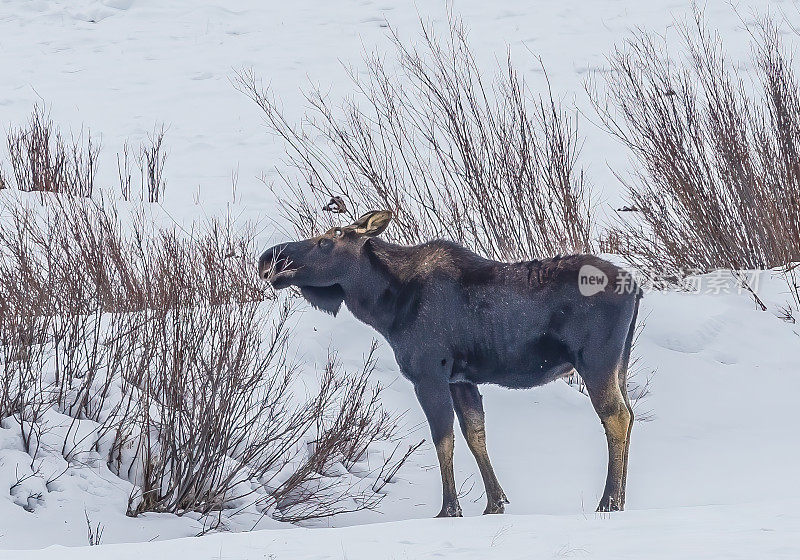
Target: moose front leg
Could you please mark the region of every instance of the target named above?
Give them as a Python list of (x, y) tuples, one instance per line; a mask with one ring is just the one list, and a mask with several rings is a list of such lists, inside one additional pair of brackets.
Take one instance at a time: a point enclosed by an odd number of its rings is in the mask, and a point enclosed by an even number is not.
[(469, 383), (452, 383), (450, 388), (456, 414), (466, 441), (476, 460), (484, 483), (487, 500), (487, 504), (484, 514), (504, 513), (504, 505), (509, 502), (500, 485), (493, 470), (486, 447), (486, 440), (484, 414), (481, 395), (476, 385)]
[(446, 380), (442, 382), (432, 383), (421, 382), (415, 383), (415, 392), (429, 424), (433, 442), (436, 448), (441, 473), (443, 494), (442, 507), (437, 517), (462, 517), (462, 512), (456, 492), (453, 464), (454, 436), (454, 417), (453, 404), (448, 384)]

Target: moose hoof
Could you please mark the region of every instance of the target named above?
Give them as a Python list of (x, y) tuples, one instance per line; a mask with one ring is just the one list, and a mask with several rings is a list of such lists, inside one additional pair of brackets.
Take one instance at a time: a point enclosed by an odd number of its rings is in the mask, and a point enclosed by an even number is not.
[(510, 503), (504, 493), (498, 499), (492, 500), (487, 503), (487, 507), (484, 511), (484, 515), (495, 514), (503, 514), (505, 510), (504, 505)]
[(459, 517), (463, 517), (462, 511), (461, 507), (457, 504), (448, 504), (450, 505), (443, 506), (442, 509), (436, 517), (436, 518)]
[(487, 506), (483, 513), (484, 515), (497, 514), (502, 514), (505, 512), (504, 503), (496, 503), (488, 505)]
[(622, 511), (623, 509), (622, 505), (615, 500), (608, 498), (603, 498), (600, 502), (596, 510), (598, 512), (607, 512)]

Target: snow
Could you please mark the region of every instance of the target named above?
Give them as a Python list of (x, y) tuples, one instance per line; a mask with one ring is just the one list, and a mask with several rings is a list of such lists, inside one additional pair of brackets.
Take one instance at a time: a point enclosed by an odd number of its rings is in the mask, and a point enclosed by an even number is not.
[[(639, 382), (653, 370), (650, 394), (638, 403), (636, 412), (653, 418), (633, 425), (626, 513), (594, 514), (605, 476), (606, 446), (602, 428), (586, 397), (560, 381), (530, 392), (484, 387), (489, 448), (499, 479), (511, 501), (506, 515), (483, 517), (482, 485), (474, 461), (458, 434), (455, 463), (465, 519), (433, 520), (441, 499), (434, 449), (428, 444), (398, 473), (378, 511), (349, 514), (301, 528), (264, 520), (254, 532), (213, 534), (191, 539), (203, 526), (195, 517), (147, 514), (134, 519), (124, 516), (130, 484), (111, 473), (88, 449), (81, 468), (71, 468), (48, 485), (29, 477), (25, 492), (11, 488), (31, 462), (19, 446), (18, 426), (5, 421), (0, 433), (0, 558), (139, 558), (143, 557), (319, 559), (490, 558), (797, 558), (800, 554), (800, 449), (797, 444), (800, 355), (800, 327), (781, 320), (776, 309), (788, 301), (780, 280), (765, 273), (758, 290), (771, 309), (761, 313), (747, 294), (649, 293), (639, 315), (645, 325), (635, 350)], [(135, 144), (164, 122), (168, 149), (165, 212), (181, 223), (226, 212), (262, 220), (264, 246), (281, 238), (270, 218), (276, 214), (273, 197), (258, 177), (275, 182), (283, 148), (264, 131), (257, 108), (229, 83), (236, 69), (252, 67), (281, 99), (290, 118), (299, 118), (305, 105), (299, 90), (314, 82), (335, 97), (349, 93), (343, 63), (358, 65), (364, 50), (387, 47), (385, 20), (406, 36), (416, 33), (418, 17), (446, 21), (445, 3), (381, 1), (311, 2), (96, 0), (22, 2), (0, 2), (0, 58), (5, 87), (0, 90), (0, 122), (5, 128), (25, 122), (34, 102), (45, 100), (55, 121), (78, 131), (83, 125), (103, 134), (99, 182), (114, 188), (117, 170), (114, 155), (128, 138)], [(606, 69), (605, 55), (635, 26), (674, 35), (674, 22), (690, 13), (689, 2), (670, 0), (563, 1), (552, 2), (464, 0), (452, 6), (471, 29), (472, 44), (482, 64), (492, 64), (510, 45), (532, 89), (543, 86), (542, 71), (527, 49), (542, 56), (555, 92), (585, 112), (581, 130), (587, 137), (581, 156), (605, 210), (618, 205), (623, 190), (611, 170), (628, 170), (627, 156), (591, 123), (583, 83), (590, 71)], [(345, 312), (335, 319), (308, 308), (298, 318), (299, 356), (311, 371), (336, 347), (345, 367), (358, 368), (375, 333)], [(386, 386), (384, 405), (406, 414), (409, 445), (429, 436), (409, 383), (399, 376), (390, 348), (381, 342), (376, 378)], [(741, 72), (749, 73), (747, 37), (739, 17), (725, 1), (705, 4), (707, 19), (722, 32), (730, 56), (743, 60)], [(798, 20), (797, 3), (759, 0), (738, 6), (744, 20), (767, 10)], [(104, 526), (103, 547), (73, 548), (86, 544), (86, 516)], [(60, 453), (51, 453), (40, 466), (47, 481), (66, 467)], [(231, 174), (238, 176), (234, 198)]]
[(43, 551), (0, 553), (0, 559), (29, 559), (56, 556), (65, 560), (78, 559), (112, 558), (116, 560), (139, 559), (146, 555), (156, 558), (172, 558), (257, 560), (386, 559), (437, 558), (474, 559), (499, 558), (518, 560), (533, 558), (588, 558), (653, 559), (696, 558), (713, 559), (796, 558), (800, 535), (797, 528), (800, 516), (795, 512), (788, 514), (781, 508), (758, 505), (744, 516), (738, 508), (727, 506), (690, 507), (670, 510), (652, 510), (629, 512), (623, 519), (579, 515), (561, 516), (536, 515), (494, 516), (459, 519), (415, 520), (341, 529), (302, 529), (211, 535), (198, 539), (185, 539), (137, 545), (113, 545), (84, 549), (53, 548)]

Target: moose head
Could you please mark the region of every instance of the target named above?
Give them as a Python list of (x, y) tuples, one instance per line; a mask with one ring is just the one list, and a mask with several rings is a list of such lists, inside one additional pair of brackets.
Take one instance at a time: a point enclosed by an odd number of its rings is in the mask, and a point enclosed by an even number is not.
[(367, 212), (351, 225), (331, 228), (324, 234), (305, 240), (280, 244), (266, 250), (261, 256), (259, 262), (259, 275), (277, 290), (292, 286), (298, 287), (305, 298), (314, 306), (335, 315), (338, 311), (344, 299), (344, 290), (350, 286), (358, 273), (360, 263), (364, 261), (365, 245), (369, 239), (382, 233), (389, 225), (392, 215), (388, 210)]

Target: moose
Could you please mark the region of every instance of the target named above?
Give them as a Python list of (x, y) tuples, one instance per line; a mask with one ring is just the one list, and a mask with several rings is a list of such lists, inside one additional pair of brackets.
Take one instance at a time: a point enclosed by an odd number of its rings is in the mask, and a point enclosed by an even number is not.
[(334, 227), (321, 236), (271, 247), (259, 259), (259, 275), (276, 289), (294, 286), (313, 307), (336, 316), (343, 302), (355, 317), (377, 330), (390, 344), (402, 374), (413, 383), (416, 396), (428, 421), (441, 472), (443, 499), (439, 517), (461, 516), (453, 472), (454, 413), (479, 468), (487, 497), (486, 514), (502, 513), (509, 502), (495, 474), (487, 452), (482, 398), (477, 385), (489, 383), (515, 389), (538, 387), (576, 370), (581, 375), (592, 403), (604, 427), (608, 446), (608, 468), (604, 491), (596, 511), (616, 511), (624, 508), (628, 455), (633, 413), (625, 384), (641, 291), (623, 269), (597, 257), (583, 254), (512, 263), (488, 260), (450, 241), (436, 240), (414, 246), (397, 245), (377, 238), (391, 223), (391, 211), (370, 211), (348, 226)]

